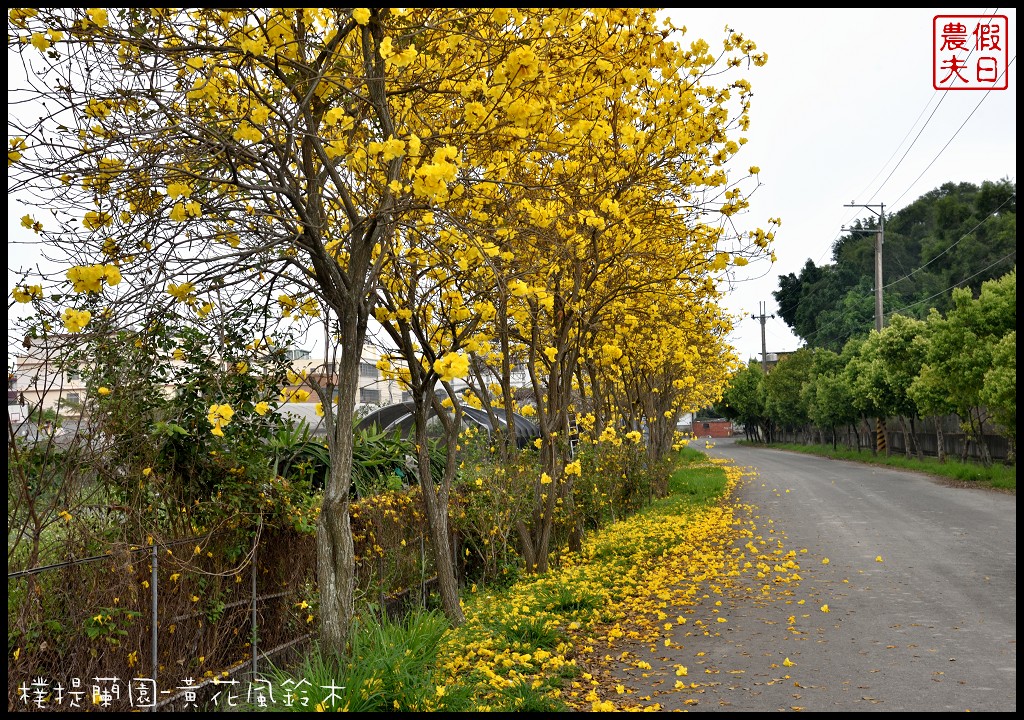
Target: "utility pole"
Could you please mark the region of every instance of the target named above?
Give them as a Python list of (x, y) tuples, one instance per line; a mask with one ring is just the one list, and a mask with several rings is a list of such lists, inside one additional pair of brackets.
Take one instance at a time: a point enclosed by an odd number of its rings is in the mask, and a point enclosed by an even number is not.
[(761, 334), (762, 358), (761, 363), (763, 372), (767, 374), (767, 358), (766, 347), (765, 324), (768, 317), (774, 318), (774, 315), (765, 315), (766, 305), (762, 300), (759, 304), (760, 315), (750, 315), (754, 319), (759, 319), (761, 326)]
[(876, 234), (875, 251), (875, 329), (880, 332), (883, 328), (882, 275), (882, 248), (884, 241), (884, 204), (875, 205), (862, 205), (850, 203), (844, 207), (860, 207), (868, 209), (879, 217), (879, 227), (875, 229), (856, 230), (851, 228), (841, 228), (851, 232), (872, 232)]
[[(879, 217), (879, 225), (877, 229), (858, 230), (843, 228), (852, 232), (874, 232), (876, 237), (875, 250), (875, 329), (879, 333), (883, 330), (882, 273), (882, 246), (884, 242), (884, 204), (874, 205), (860, 205), (852, 203), (844, 206), (848, 207), (860, 207), (868, 209)], [(876, 423), (876, 451), (887, 452), (887, 446), (885, 422), (883, 418), (879, 417)]]

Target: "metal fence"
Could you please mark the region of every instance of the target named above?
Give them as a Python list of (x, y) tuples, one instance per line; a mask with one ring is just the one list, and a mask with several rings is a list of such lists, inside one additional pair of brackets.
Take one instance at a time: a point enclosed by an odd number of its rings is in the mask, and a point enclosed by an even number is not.
[[(890, 454), (906, 454), (908, 434), (911, 442), (911, 455), (918, 446), (924, 456), (936, 457), (938, 453), (938, 429), (941, 424), (944, 450), (948, 458), (980, 461), (982, 457), (981, 448), (978, 442), (964, 433), (957, 418), (951, 417), (918, 419), (914, 422), (912, 432), (905, 434), (899, 418), (886, 419), (884, 437), (887, 450)], [(856, 427), (844, 426), (835, 428), (837, 444), (848, 447), (875, 448), (878, 439), (876, 427), (873, 422), (870, 426), (861, 421)], [(780, 431), (776, 439), (782, 442), (812, 442), (831, 443), (833, 430), (829, 429), (811, 428), (802, 430)], [(986, 428), (981, 438), (993, 460), (998, 462), (1008, 460), (1010, 445), (1006, 437)]]
[[(214, 704), (258, 706), (265, 701), (268, 688), (263, 676), (270, 662), (282, 663), (299, 656), (316, 634), (315, 538), (293, 532), (258, 533), (242, 557), (230, 563), (223, 558), (223, 538), (211, 535), (118, 548), (102, 555), (75, 558), (8, 574), (8, 711), (186, 711)], [(356, 572), (360, 603), (373, 603), (393, 616), (416, 606), (426, 606), (435, 584), (426, 536), (421, 532), (402, 545), (398, 541), (359, 561)]]

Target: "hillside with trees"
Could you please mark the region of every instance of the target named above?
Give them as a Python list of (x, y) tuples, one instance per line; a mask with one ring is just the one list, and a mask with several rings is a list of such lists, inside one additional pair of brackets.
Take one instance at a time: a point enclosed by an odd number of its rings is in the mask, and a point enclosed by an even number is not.
[[(925, 194), (906, 207), (884, 218), (883, 274), (883, 303), (886, 325), (894, 314), (924, 320), (932, 308), (944, 314), (953, 307), (953, 288), (966, 288), (977, 297), (984, 282), (1006, 275), (1016, 264), (1016, 184), (1007, 179), (980, 184), (949, 182)], [(851, 338), (865, 338), (874, 327), (874, 249), (878, 218), (872, 217), (864, 221), (859, 220), (833, 244), (832, 263), (819, 266), (809, 259), (798, 276), (792, 273), (779, 277), (779, 289), (773, 293), (781, 317), (810, 348), (826, 348), (839, 353)]]
[[(865, 339), (852, 337), (838, 353), (824, 347), (804, 347), (785, 357), (766, 373), (754, 360), (734, 375), (719, 409), (723, 415), (744, 424), (748, 438), (769, 442), (828, 442), (891, 452), (901, 450), (907, 457), (933, 455), (944, 463), (947, 453), (978, 459), (988, 467), (996, 458), (1015, 465), (1016, 456), (1016, 268), (1001, 277), (984, 282), (977, 296), (968, 288), (953, 289), (950, 309), (944, 314), (933, 308), (923, 321), (895, 313), (880, 332), (871, 331)], [(886, 439), (876, 444), (876, 432)]]

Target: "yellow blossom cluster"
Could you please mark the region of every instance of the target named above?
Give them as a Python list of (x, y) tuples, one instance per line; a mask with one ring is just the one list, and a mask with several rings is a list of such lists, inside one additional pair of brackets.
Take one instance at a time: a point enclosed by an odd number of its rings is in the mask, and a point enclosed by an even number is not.
[(291, 402), (298, 403), (305, 402), (310, 397), (310, 392), (302, 388), (283, 388), (279, 396), (279, 401), (283, 403)]
[(74, 293), (99, 293), (104, 282), (111, 287), (117, 285), (122, 279), (120, 271), (116, 265), (108, 264), (100, 265), (76, 266), (69, 269), (66, 273), (67, 279), (72, 282)]
[(42, 223), (36, 220), (31, 215), (27, 214), (21, 218), (21, 226), (31, 230), (37, 234), (41, 232), (43, 228)]
[(177, 284), (173, 283), (168, 284), (166, 291), (179, 302), (186, 303), (190, 303), (195, 301), (195, 285), (189, 281)]
[(208, 421), (212, 427), (211, 431), (213, 435), (223, 437), (224, 435), (222, 428), (230, 423), (234, 414), (234, 411), (229, 404), (215, 404), (210, 406), (207, 417)]
[(604, 429), (598, 438), (598, 442), (606, 443), (617, 446), (621, 444), (622, 440), (619, 437), (613, 424), (609, 424)]
[(461, 353), (448, 353), (436, 360), (435, 360), (432, 367), (443, 382), (449, 382), (457, 378), (463, 378), (467, 376), (469, 372), (469, 358), (465, 355)]
[(39, 285), (18, 285), (12, 291), (12, 296), (15, 301), (19, 303), (28, 303), (35, 299), (42, 299), (43, 295), (42, 287)]
[(8, 168), (22, 159), (22, 150), (25, 149), (25, 142), (24, 138), (18, 137), (10, 138), (9, 144), (10, 148), (8, 152)]
[(64, 326), (71, 333), (77, 333), (84, 329), (90, 322), (92, 315), (90, 311), (86, 310), (81, 311), (70, 308), (63, 310), (61, 318)]

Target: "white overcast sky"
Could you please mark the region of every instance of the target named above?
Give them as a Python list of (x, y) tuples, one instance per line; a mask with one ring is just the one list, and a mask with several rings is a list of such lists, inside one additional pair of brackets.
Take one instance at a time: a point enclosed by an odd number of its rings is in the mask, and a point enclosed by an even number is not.
[[(778, 311), (771, 293), (778, 288), (778, 275), (799, 273), (809, 258), (819, 265), (831, 262), (831, 246), (842, 226), (871, 213), (843, 205), (884, 203), (886, 212), (896, 211), (945, 182), (1016, 181), (1016, 10), (1012, 8), (856, 9), (666, 9), (677, 25), (687, 26), (686, 39), (704, 38), (717, 52), (726, 24), (758, 43), (758, 51), (768, 52), (768, 65), (736, 72), (751, 81), (753, 92), (749, 141), (736, 158), (735, 171), (742, 173), (751, 165), (759, 165), (761, 183), (746, 214), (736, 218), (740, 230), (764, 226), (770, 216), (783, 219), (774, 244), (778, 262), (750, 264), (723, 301), (728, 311), (748, 316), (737, 321), (732, 340), (743, 360), (761, 357), (761, 322), (750, 318), (764, 302), (768, 315)], [(940, 91), (933, 88), (933, 18), (937, 15), (994, 15), (1008, 17), (1009, 89), (989, 91)], [(779, 318), (766, 322), (767, 352), (794, 350), (801, 344)], [(9, 244), (8, 294), (16, 278), (13, 271), (36, 260)], [(9, 236), (27, 238), (18, 221), (26, 211), (9, 197)]]
[[(871, 215), (868, 210), (843, 207), (847, 204), (884, 204), (886, 213), (898, 210), (945, 182), (1016, 181), (1016, 12), (1014, 8), (844, 9), (696, 9), (667, 9), (675, 24), (687, 26), (687, 37), (702, 37), (717, 51), (725, 24), (742, 33), (768, 55), (767, 65), (744, 72), (753, 89), (749, 141), (737, 157), (737, 170), (759, 165), (761, 183), (740, 226), (756, 227), (772, 216), (784, 221), (775, 238), (776, 265), (751, 264), (724, 303), (731, 312), (744, 313), (731, 338), (742, 359), (761, 358), (761, 325), (749, 315), (760, 313), (759, 303), (766, 303), (768, 315), (779, 309), (772, 296), (780, 275), (799, 273), (809, 258), (819, 265), (831, 262), (831, 246), (843, 225)], [(937, 15), (995, 15), (1008, 17), (1009, 89), (995, 91), (940, 91), (933, 89), (933, 18)], [(767, 352), (795, 350), (801, 343), (777, 317), (765, 323)]]

